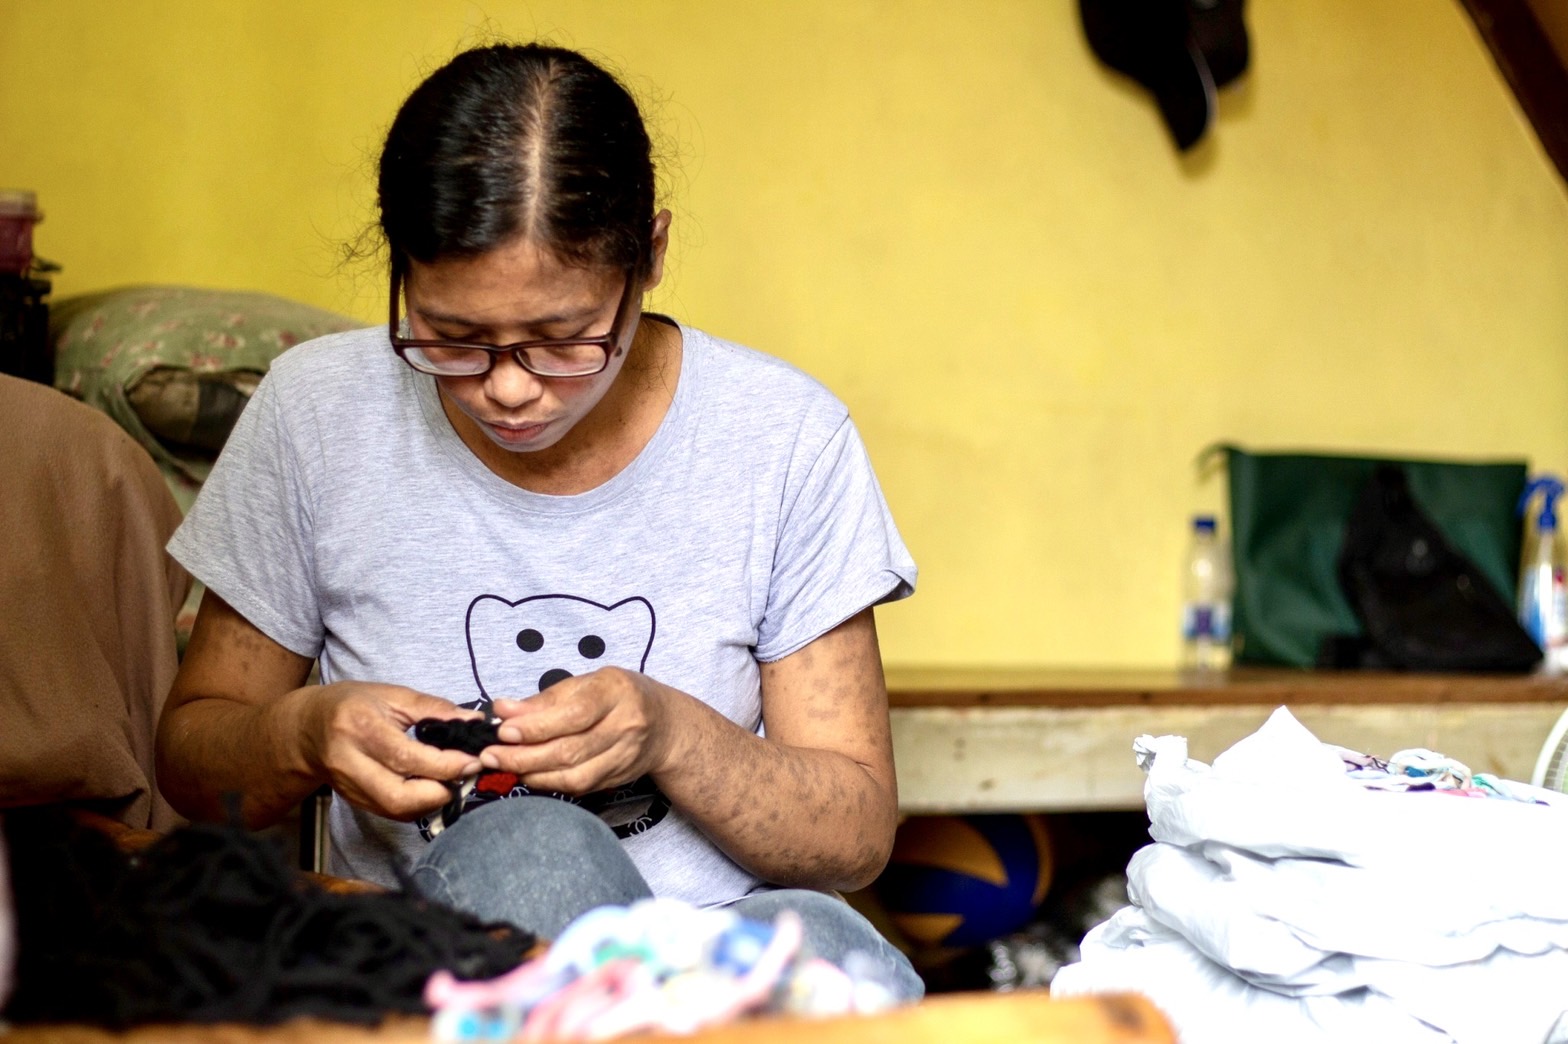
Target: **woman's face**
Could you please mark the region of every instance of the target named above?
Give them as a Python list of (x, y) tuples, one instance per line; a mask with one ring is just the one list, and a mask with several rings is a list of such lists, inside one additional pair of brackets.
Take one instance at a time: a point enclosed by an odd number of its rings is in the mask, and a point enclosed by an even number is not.
[[(576, 267), (562, 262), (551, 251), (523, 238), (473, 258), (451, 258), (427, 264), (412, 261), (406, 283), (407, 315), (413, 337), (458, 339), (500, 345), (535, 339), (603, 335), (610, 331), (625, 285), (626, 274), (614, 269)], [(498, 355), (490, 372), (473, 377), (435, 377), (444, 398), (493, 445), (512, 452), (536, 452), (556, 445), (599, 405), (616, 380), (632, 342), (641, 312), (639, 292), (632, 302), (605, 370), (589, 377), (540, 377), (525, 370), (512, 355)]]

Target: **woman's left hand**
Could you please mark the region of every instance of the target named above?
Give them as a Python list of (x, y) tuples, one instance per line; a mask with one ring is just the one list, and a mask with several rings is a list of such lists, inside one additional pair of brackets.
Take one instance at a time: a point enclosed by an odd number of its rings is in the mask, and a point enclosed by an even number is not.
[(485, 768), (516, 773), (530, 789), (580, 795), (623, 784), (657, 770), (665, 753), (673, 691), (641, 673), (608, 667), (560, 681), (538, 694), (523, 700), (496, 699), (493, 712), (502, 719), (497, 733), (503, 744), (487, 747), (479, 759)]

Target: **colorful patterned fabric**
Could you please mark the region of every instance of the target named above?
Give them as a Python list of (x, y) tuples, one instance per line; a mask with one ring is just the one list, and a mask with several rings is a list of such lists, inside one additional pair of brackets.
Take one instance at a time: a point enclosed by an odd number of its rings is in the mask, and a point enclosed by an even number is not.
[(109, 414), (150, 452), (167, 475), (182, 507), (188, 506), (211, 464), (209, 459), (160, 442), (148, 429), (129, 402), (127, 392), (153, 369), (176, 369), (204, 375), (243, 372), (265, 374), (273, 358), (294, 344), (328, 333), (349, 329), (364, 324), (334, 313), (267, 294), (173, 286), (141, 286), (68, 298), (52, 304), (50, 333), (56, 354), (56, 386)]

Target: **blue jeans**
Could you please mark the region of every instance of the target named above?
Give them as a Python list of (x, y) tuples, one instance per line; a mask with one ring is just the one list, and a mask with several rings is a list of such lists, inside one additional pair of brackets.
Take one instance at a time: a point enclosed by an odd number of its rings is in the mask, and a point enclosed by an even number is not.
[[(485, 920), (508, 922), (546, 939), (556, 938), (580, 914), (601, 905), (628, 905), (653, 894), (611, 830), (598, 817), (562, 800), (524, 796), (493, 802), (467, 812), (433, 841), (412, 869), (412, 884), (426, 897)], [(901, 1000), (919, 1000), (925, 986), (906, 957), (883, 938), (867, 920), (837, 896), (803, 889), (778, 889), (747, 895), (727, 907), (745, 918), (770, 923), (781, 909), (793, 910), (803, 922), (806, 948), (842, 968), (849, 954), (859, 951)]]

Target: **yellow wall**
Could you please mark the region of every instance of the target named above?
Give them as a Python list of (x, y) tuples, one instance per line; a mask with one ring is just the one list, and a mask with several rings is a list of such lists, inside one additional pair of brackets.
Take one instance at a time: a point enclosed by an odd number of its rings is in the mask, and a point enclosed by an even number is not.
[(49, 217), (36, 233), (39, 253), (64, 264), (55, 296), (132, 282), (160, 281), (262, 289), (376, 319), (383, 307), (377, 269), (340, 263), (342, 246), (371, 218), (371, 167), (378, 138), (405, 91), (465, 40), (540, 35), (608, 57), (643, 97), (672, 159), (667, 188), (677, 221), (673, 276), (656, 303), (703, 327), (794, 360), (844, 396), (858, 419), (923, 579), (918, 597), (881, 614), (886, 656), (893, 665), (1159, 665), (1174, 662), (1179, 560), (1188, 512), (1222, 503), (1220, 483), (1198, 484), (1191, 461), (1207, 442), (1459, 455), (1522, 454), (1541, 467), (1568, 467), (1568, 198), (1455, 0), (1252, 0), (1254, 66), (1195, 155), (1178, 158), (1148, 98), (1092, 62), (1070, 0), (877, 0), (536, 2), (0, 0), (0, 186), (35, 188)]

